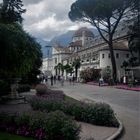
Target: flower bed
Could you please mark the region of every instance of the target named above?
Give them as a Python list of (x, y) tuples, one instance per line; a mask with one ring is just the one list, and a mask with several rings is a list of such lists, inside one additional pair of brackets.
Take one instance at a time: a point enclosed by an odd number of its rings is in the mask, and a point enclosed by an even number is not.
[(62, 112), (58, 111), (54, 112), (52, 112), (48, 114), (42, 112), (38, 112), (31, 114), (28, 113), (20, 115), (14, 114), (9, 114), (1, 113), (0, 116), (0, 131), (5, 131), (11, 133), (28, 137), (33, 137), (39, 140), (77, 140), (79, 139), (78, 134), (79, 136), (80, 127), (76, 125), (76, 124), (72, 119), (67, 116)]
[(56, 99), (51, 99), (40, 97), (35, 97), (31, 99), (30, 102), (31, 105), (34, 110), (39, 110), (49, 112), (53, 111), (60, 110), (69, 115), (73, 116), (76, 120), (85, 122), (98, 125), (107, 126), (111, 126), (118, 127), (119, 124), (118, 123), (115, 116), (113, 111), (110, 106), (104, 103), (87, 104), (82, 102), (75, 102), (63, 100), (60, 101)]
[(116, 86), (115, 87), (115, 88), (127, 90), (136, 91), (140, 91), (140, 87), (130, 87), (126, 85), (118, 85)]

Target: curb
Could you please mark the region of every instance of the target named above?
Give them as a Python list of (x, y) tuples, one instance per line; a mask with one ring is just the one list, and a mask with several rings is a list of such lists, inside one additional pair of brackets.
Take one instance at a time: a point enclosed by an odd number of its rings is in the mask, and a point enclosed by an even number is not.
[(119, 137), (122, 133), (124, 128), (122, 123), (117, 117), (117, 119), (119, 123), (119, 127), (117, 131), (111, 136), (106, 139), (107, 140), (114, 140)]

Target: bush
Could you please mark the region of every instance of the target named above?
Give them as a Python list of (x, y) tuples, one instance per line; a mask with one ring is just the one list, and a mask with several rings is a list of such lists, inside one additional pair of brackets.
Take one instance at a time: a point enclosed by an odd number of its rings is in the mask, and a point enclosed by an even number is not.
[(47, 86), (44, 84), (38, 84), (35, 89), (36, 89), (36, 94), (38, 95), (42, 95), (47, 94), (48, 90)]
[[(94, 115), (95, 113), (94, 118), (94, 123), (97, 125), (112, 126), (112, 124), (117, 127), (119, 126), (117, 125), (119, 125), (115, 116), (114, 117), (114, 113), (113, 111), (109, 105), (104, 103), (96, 103), (94, 106)], [(111, 122), (113, 123), (110, 123)]]
[(99, 79), (100, 75), (100, 71), (102, 71), (100, 69), (88, 68), (80, 72), (80, 76), (83, 80), (83, 81), (87, 82), (95, 80), (95, 81)]
[(10, 84), (5, 80), (0, 80), (0, 96), (6, 95), (10, 93), (11, 89), (10, 88)]
[(24, 85), (19, 85), (17, 90), (19, 93), (26, 92), (30, 91), (30, 85), (26, 84)]
[(57, 112), (52, 112), (48, 114), (41, 112), (35, 112), (32, 114), (27, 113), (25, 114), (20, 115), (14, 114), (15, 115), (4, 114), (0, 114), (0, 131), (5, 131), (16, 134), (30, 137), (34, 137), (38, 139), (39, 140), (78, 140), (79, 138), (80, 127), (76, 125), (76, 124), (71, 118), (67, 116), (63, 113), (59, 111), (55, 111)]
[(115, 116), (113, 111), (110, 106), (104, 103), (92, 104), (88, 104), (81, 102), (77, 102), (66, 101), (62, 100), (60, 101), (56, 99), (49, 99), (34, 97), (36, 98), (32, 98), (30, 102), (33, 109), (36, 110), (40, 110), (49, 112), (57, 110), (60, 110), (69, 115), (73, 116), (76, 120), (81, 121), (82, 121), (94, 124), (106, 126), (113, 126), (117, 127), (118, 125), (118, 123)]
[(57, 111), (50, 113), (47, 117), (47, 121), (46, 125), (47, 130), (46, 130), (48, 134), (49, 134), (47, 138), (49, 139), (47, 140), (78, 140), (79, 138), (78, 134), (79, 134), (80, 127), (76, 126), (75, 122), (73, 121), (67, 116), (63, 113), (59, 111)]
[(65, 96), (66, 95), (62, 92), (64, 91), (58, 90), (52, 90), (48, 88), (47, 87), (45, 84), (40, 84), (36, 86), (36, 93), (37, 95), (45, 98), (54, 99), (63, 100)]

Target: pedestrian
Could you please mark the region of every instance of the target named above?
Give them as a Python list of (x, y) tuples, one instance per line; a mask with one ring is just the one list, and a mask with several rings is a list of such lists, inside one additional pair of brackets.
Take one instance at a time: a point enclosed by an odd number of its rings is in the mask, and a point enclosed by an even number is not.
[(53, 86), (53, 75), (51, 75), (51, 86)]
[(58, 81), (60, 81), (60, 75), (58, 75)]
[(69, 82), (71, 86), (72, 79), (72, 75), (69, 75)]
[(73, 86), (74, 84), (75, 78), (73, 74), (72, 78)]
[(126, 76), (124, 76), (123, 79), (123, 83), (125, 86), (126, 82)]
[(48, 76), (46, 74), (45, 79), (46, 84), (48, 80)]
[(53, 78), (54, 80), (54, 84), (56, 84), (56, 76), (55, 74)]
[(61, 86), (64, 86), (64, 78), (63, 74), (60, 78), (61, 82)]
[(102, 77), (99, 79), (99, 86), (103, 85), (104, 81)]

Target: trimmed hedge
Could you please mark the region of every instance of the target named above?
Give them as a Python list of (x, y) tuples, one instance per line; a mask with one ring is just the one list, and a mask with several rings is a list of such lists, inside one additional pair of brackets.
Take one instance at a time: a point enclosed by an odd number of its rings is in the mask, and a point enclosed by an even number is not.
[(39, 140), (79, 140), (79, 136), (80, 128), (70, 117), (66, 116), (63, 112), (57, 111), (47, 114), (42, 112), (38, 112), (31, 114), (28, 113), (20, 115), (15, 114), (11, 115), (3, 113), (0, 114), (0, 131), (5, 131), (11, 133), (29, 137), (33, 137), (38, 139)]
[(60, 101), (56, 99), (46, 99), (42, 97), (35, 97), (31, 99), (30, 102), (31, 105), (34, 110), (39, 110), (49, 112), (53, 111), (60, 110), (69, 115), (73, 116), (76, 120), (85, 122), (98, 125), (107, 126), (111, 126), (118, 127), (119, 125), (119, 124), (112, 109), (111, 108), (108, 104), (102, 103), (89, 104), (81, 102), (77, 102), (67, 101), (62, 100)]
[(65, 94), (64, 95), (63, 91), (59, 90), (52, 90), (47, 87), (47, 85), (43, 84), (38, 84), (36, 87), (36, 94), (37, 96), (46, 98), (51, 99), (64, 100)]

